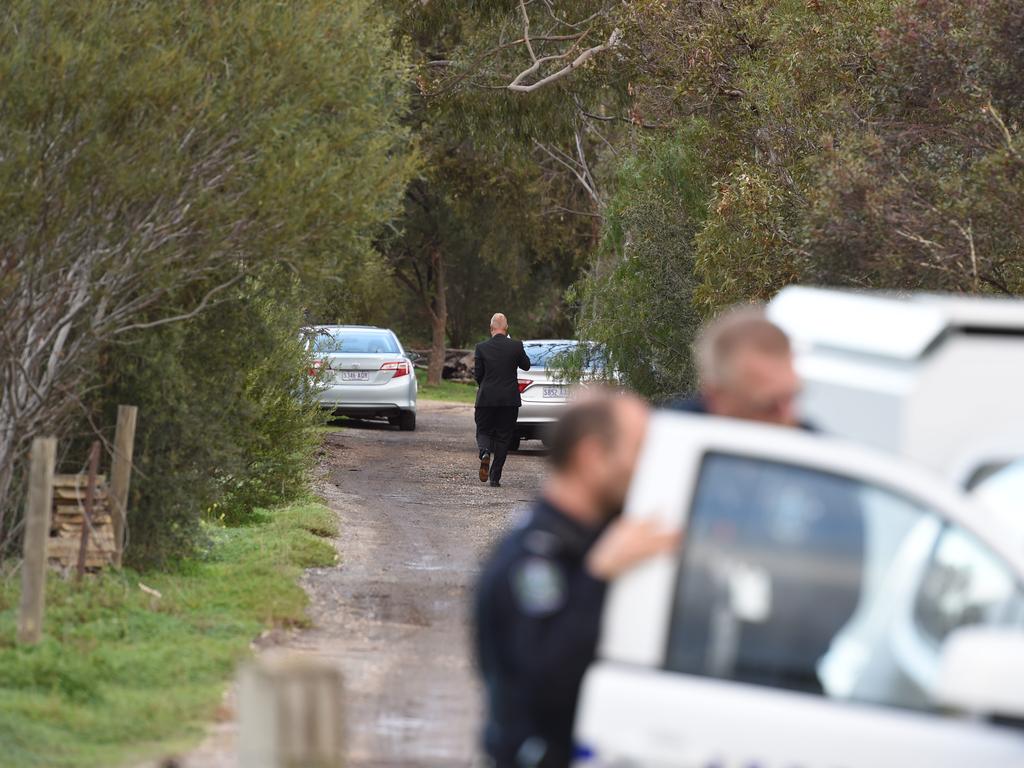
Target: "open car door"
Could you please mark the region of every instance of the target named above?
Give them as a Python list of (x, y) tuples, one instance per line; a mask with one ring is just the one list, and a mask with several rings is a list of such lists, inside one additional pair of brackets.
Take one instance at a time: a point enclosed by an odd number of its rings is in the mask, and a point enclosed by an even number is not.
[(1024, 629), (1024, 547), (1014, 533), (945, 483), (895, 459), (804, 432), (691, 415), (661, 413), (654, 416), (627, 502), (626, 515), (659, 518), (686, 531), (681, 552), (648, 562), (613, 583), (605, 607), (598, 659), (585, 676), (576, 723), (579, 766), (670, 768), (1018, 768), (1024, 765), (1024, 729), (946, 712), (937, 698), (944, 642), (960, 627), (979, 625)]

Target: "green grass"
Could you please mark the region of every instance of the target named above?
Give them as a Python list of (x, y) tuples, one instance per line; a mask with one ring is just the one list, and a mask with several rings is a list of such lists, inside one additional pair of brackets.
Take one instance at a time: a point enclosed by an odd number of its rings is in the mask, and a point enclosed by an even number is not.
[[(15, 637), (20, 581), (16, 573), (0, 579), (0, 766), (60, 768), (121, 765), (174, 751), (197, 741), (214, 714), (238, 662), (249, 654), (249, 642), (267, 627), (304, 625), (307, 597), (296, 581), (304, 568), (335, 563), (336, 551), (326, 536), (336, 535), (336, 517), (320, 504), (308, 502), (260, 513), (254, 525), (236, 528), (210, 527), (211, 548), (203, 559), (188, 561), (173, 573), (106, 572), (78, 586), (52, 575), (48, 584), (44, 640), (35, 647), (16, 646)], [(139, 588), (139, 581), (163, 594), (161, 598), (150, 597)]]
[(453, 402), (473, 404), (475, 400), (477, 388), (475, 385), (447, 380), (442, 380), (441, 385), (426, 385), (426, 372), (418, 368), (416, 375), (419, 386), (418, 395), (419, 399), (449, 402)]

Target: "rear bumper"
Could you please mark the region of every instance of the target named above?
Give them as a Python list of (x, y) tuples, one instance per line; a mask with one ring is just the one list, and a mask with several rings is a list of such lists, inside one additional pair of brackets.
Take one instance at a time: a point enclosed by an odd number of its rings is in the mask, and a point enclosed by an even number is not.
[(402, 377), (380, 385), (327, 384), (318, 394), (320, 406), (339, 415), (386, 416), (398, 415), (399, 411), (415, 411), (417, 390), (414, 377)]
[(415, 411), (415, 405), (406, 409), (394, 404), (361, 404), (357, 405), (345, 404), (336, 406), (321, 403), (321, 407), (331, 411), (333, 415), (365, 418), (378, 417), (390, 417), (397, 416), (404, 410)]
[(561, 415), (569, 405), (567, 401), (560, 400), (558, 401), (542, 402), (524, 401), (519, 413), (517, 421), (516, 435), (522, 439), (543, 439), (548, 431), (550, 431)]

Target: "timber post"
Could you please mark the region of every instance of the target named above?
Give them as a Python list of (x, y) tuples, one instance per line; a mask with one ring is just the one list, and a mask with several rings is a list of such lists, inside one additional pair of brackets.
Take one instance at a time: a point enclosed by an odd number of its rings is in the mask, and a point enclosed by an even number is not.
[(344, 768), (345, 754), (342, 672), (335, 665), (314, 657), (290, 655), (281, 657), (257, 659), (242, 668), (238, 681), (239, 719), (239, 764), (245, 768)]
[(23, 543), (22, 588), (18, 628), (18, 641), (25, 644), (35, 644), (41, 639), (45, 605), (45, 591), (47, 564), (47, 541), (49, 537), (50, 518), (53, 501), (53, 486), (56, 457), (56, 438), (35, 438), (31, 447), (29, 471), (29, 484), (25, 510), (25, 530)]
[(110, 500), (114, 540), (114, 565), (119, 568), (122, 564), (126, 538), (125, 534), (134, 447), (134, 441), (138, 411), (137, 406), (119, 405), (118, 410), (111, 471)]

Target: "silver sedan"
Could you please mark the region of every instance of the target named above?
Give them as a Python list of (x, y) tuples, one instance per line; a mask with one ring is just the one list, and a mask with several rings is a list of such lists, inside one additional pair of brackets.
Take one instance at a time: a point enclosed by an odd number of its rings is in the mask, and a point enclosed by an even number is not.
[[(595, 342), (560, 339), (523, 340), (524, 348), (532, 363), (529, 372), (519, 370), (519, 386), (522, 402), (518, 417), (516, 434), (511, 445), (511, 450), (518, 450), (523, 439), (538, 439), (546, 442), (549, 429), (567, 407), (571, 394), (569, 385), (565, 380), (561, 365), (564, 360), (572, 358), (577, 365), (581, 364), (584, 378), (599, 378), (604, 375), (605, 363), (601, 349)], [(580, 352), (584, 353), (582, 360), (577, 357)]]
[(391, 330), (368, 326), (325, 326), (304, 329), (314, 361), (311, 373), (318, 379), (320, 405), (338, 415), (366, 418), (387, 418), (391, 424), (407, 431), (415, 430), (416, 423), (417, 383), (411, 358), (405, 352), (397, 337)]

